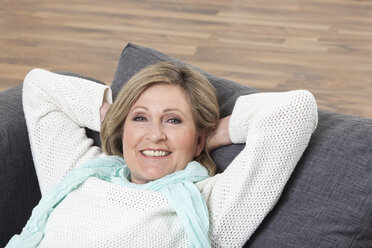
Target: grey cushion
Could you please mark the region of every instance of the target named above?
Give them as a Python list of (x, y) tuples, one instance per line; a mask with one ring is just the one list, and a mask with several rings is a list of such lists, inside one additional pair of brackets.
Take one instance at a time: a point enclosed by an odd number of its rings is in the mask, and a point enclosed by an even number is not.
[(312, 138), (308, 148), (296, 168), (279, 202), (275, 208), (265, 220), (249, 243), (253, 247), (372, 247), (372, 142), (372, 120), (339, 114), (320, 111), (318, 127)]
[(9, 90), (0, 92), (0, 160), (0, 211), (1, 215), (0, 220), (0, 247), (4, 247), (12, 235), (19, 233), (29, 217), (33, 208), (38, 202), (40, 198), (40, 193), (29, 145), (27, 130), (22, 107), (22, 89), (20, 85)]
[[(372, 247), (372, 120), (368, 119), (320, 111), (319, 116), (319, 125), (285, 189), (283, 194), (278, 203), (244, 247), (246, 247), (352, 247)], [(180, 61), (155, 50), (129, 43), (122, 52), (112, 85), (114, 98), (120, 89), (127, 80), (141, 69), (156, 62), (169, 60)], [(239, 95), (255, 93), (256, 90), (227, 80), (204, 73), (217, 89), (222, 116), (230, 114), (236, 100)], [(244, 145), (232, 145), (215, 150), (212, 155), (217, 164), (219, 171), (223, 171), (230, 162), (242, 149)]]

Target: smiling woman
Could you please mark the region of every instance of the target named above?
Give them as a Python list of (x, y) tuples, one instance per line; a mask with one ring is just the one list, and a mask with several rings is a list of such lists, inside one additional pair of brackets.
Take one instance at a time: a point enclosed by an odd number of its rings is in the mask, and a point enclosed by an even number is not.
[[(131, 167), (129, 160), (136, 156), (129, 156), (131, 149), (125, 149), (125, 144), (129, 148), (134, 148), (129, 142), (132, 138), (124, 138), (128, 135), (136, 136), (142, 133), (152, 131), (159, 131), (151, 135), (166, 135), (162, 138), (168, 139), (166, 143), (137, 148), (154, 150), (168, 148), (175, 148), (167, 159), (181, 160), (177, 163), (177, 168), (183, 168), (192, 158), (204, 165), (208, 170), (210, 175), (214, 175), (216, 169), (214, 163), (209, 154), (210, 145), (204, 146), (206, 137), (211, 135), (216, 129), (219, 117), (219, 109), (215, 89), (201, 73), (190, 67), (167, 62), (162, 62), (149, 67), (145, 68), (128, 81), (118, 95), (117, 100), (110, 109), (102, 125), (101, 132), (102, 147), (107, 154), (112, 155), (124, 156)], [(188, 149), (187, 155), (177, 149), (175, 145), (187, 144), (188, 139), (192, 145)], [(133, 118), (139, 118), (136, 122), (142, 123), (134, 125)], [(229, 139), (225, 139), (224, 144), (230, 143)], [(161, 147), (166, 145), (171, 147)]]
[[(232, 115), (219, 120), (219, 113), (215, 90), (202, 74), (191, 67), (163, 62), (148, 67), (139, 72), (127, 82), (112, 105), (111, 90), (107, 87), (87, 80), (64, 76), (38, 69), (30, 71), (24, 80), (23, 93), (23, 104), (34, 162), (43, 197), (20, 235), (15, 235), (6, 247), (203, 247), (242, 247), (255, 231), (277, 202), (284, 187), (307, 145), (317, 125), (317, 105), (311, 93), (302, 90), (279, 93), (260, 93), (238, 97)], [(215, 166), (209, 155), (209, 151), (231, 143), (246, 143), (244, 148), (223, 173), (214, 176)], [(84, 127), (101, 132), (103, 151), (87, 138)]]

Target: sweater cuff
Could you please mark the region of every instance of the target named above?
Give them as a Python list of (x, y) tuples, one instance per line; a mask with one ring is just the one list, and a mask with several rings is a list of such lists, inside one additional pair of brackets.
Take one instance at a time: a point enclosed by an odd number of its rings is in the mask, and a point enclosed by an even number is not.
[(229, 135), (232, 142), (236, 144), (241, 143), (245, 143), (246, 141), (247, 134), (248, 130), (248, 120), (247, 115), (248, 113), (246, 109), (247, 105), (245, 103), (247, 98), (246, 97), (248, 96), (240, 96), (237, 100), (234, 107), (229, 123)]

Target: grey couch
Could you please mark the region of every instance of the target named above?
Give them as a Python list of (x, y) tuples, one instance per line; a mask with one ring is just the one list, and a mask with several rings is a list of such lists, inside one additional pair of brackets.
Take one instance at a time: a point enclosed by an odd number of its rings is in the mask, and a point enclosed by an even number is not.
[[(372, 247), (372, 120), (370, 119), (323, 111), (319, 111), (319, 125), (311, 139), (310, 143), (290, 179), (278, 203), (265, 219), (251, 238), (246, 243), (245, 247), (354, 247)], [(12, 235), (20, 232), (40, 198), (40, 193), (31, 155), (21, 100), (22, 85), (0, 93), (0, 212), (0, 247), (4, 246)], [(178, 60), (154, 50), (129, 43), (123, 50), (111, 87), (115, 97), (122, 86), (131, 76), (145, 66), (164, 60)], [(230, 114), (238, 95), (256, 93), (256, 90), (225, 79), (205, 74), (218, 91), (222, 117)], [(212, 155), (221, 173), (244, 145), (232, 145), (218, 149)], [(94, 139), (100, 145), (98, 133), (87, 130), (88, 135)], [(83, 77), (73, 73), (66, 73), (73, 76)]]

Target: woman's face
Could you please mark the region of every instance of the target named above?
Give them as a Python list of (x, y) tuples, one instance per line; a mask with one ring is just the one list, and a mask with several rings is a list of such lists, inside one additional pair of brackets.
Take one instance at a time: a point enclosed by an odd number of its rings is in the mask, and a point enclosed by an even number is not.
[(162, 84), (152, 85), (142, 93), (131, 109), (125, 121), (122, 140), (124, 157), (131, 172), (131, 182), (140, 184), (148, 182), (185, 168), (188, 162), (200, 154), (204, 146), (205, 140), (205, 135), (198, 133), (189, 102), (183, 90), (178, 86)]

